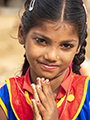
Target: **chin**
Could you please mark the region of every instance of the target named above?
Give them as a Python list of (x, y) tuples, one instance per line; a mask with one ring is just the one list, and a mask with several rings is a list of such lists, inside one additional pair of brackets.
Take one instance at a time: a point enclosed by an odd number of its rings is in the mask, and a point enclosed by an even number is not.
[(51, 76), (53, 75), (51, 74), (45, 73), (47, 74), (39, 74), (39, 76), (37, 77), (48, 79), (50, 80), (56, 78), (56, 75)]

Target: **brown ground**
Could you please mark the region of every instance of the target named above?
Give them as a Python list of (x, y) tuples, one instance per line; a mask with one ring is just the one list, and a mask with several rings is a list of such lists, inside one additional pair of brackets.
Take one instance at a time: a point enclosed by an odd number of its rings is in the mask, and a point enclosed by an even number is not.
[(12, 36), (16, 38), (17, 38), (17, 36), (18, 30), (17, 30), (19, 22), (20, 22), (20, 20), (17, 14), (14, 13), (12, 16), (12, 14), (8, 15), (4, 12), (6, 14), (0, 14), (0, 84), (3, 84), (5, 79), (9, 78), (10, 77), (15, 76), (16, 72), (19, 72), (21, 68), (23, 61), (23, 57), (24, 51), (23, 46), (22, 46), (18, 43), (18, 39), (15, 39), (10, 36)]
[[(16, 38), (17, 38), (17, 31), (18, 25), (20, 21), (18, 16), (19, 15), (15, 14), (16, 13), (8, 15), (4, 12), (5, 13), (4, 15), (2, 11), (0, 14), (0, 87), (3, 83), (4, 85), (4, 80), (10, 77), (14, 76), (19, 72), (20, 72), (21, 67), (23, 62), (24, 49), (23, 46), (22, 46), (18, 43), (18, 39), (14, 39), (10, 37), (12, 36)], [(90, 54), (89, 56), (90, 50), (89, 48), (90, 44), (90, 40), (89, 42), (90, 36), (90, 22), (88, 26), (89, 35), (87, 41), (88, 41), (87, 52), (87, 57), (90, 58)], [(19, 11), (15, 12), (17, 13)]]

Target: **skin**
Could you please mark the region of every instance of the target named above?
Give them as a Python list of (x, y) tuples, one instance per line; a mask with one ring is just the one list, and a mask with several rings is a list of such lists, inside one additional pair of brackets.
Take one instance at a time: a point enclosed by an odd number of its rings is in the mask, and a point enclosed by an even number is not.
[[(32, 101), (33, 105), (34, 113), (35, 120), (58, 120), (58, 115), (57, 106), (55, 100), (56, 97), (60, 88), (60, 86), (67, 72), (69, 66), (73, 60), (75, 54), (78, 54), (80, 47), (80, 45), (78, 48), (79, 40), (77, 33), (71, 25), (64, 22), (58, 24), (56, 23), (52, 23), (46, 22), (41, 26), (35, 27), (30, 30), (26, 36), (24, 35), (23, 30), (23, 25), (21, 24), (20, 23), (18, 35), (19, 41), (20, 44), (25, 45), (25, 48), (27, 59), (30, 65), (30, 72), (32, 83), (33, 81), (32, 87), (34, 99)], [(38, 76), (39, 78), (39, 79), (37, 78)], [(42, 79), (44, 78), (45, 80)], [(57, 58), (58, 56), (58, 60)], [(38, 83), (37, 81), (38, 79)]]
[[(64, 22), (63, 22), (59, 24), (55, 23), (50, 23), (46, 22), (41, 26), (32, 28), (28, 33), (26, 37), (24, 36), (23, 31), (23, 25), (19, 31), (19, 37), (23, 36), (23, 39), (19, 39), (19, 41), (20, 43), (25, 45), (25, 47), (27, 59), (30, 65), (30, 71), (31, 79), (34, 84), (32, 84), (32, 88), (34, 96), (34, 97), (33, 101), (32, 99), (34, 112), (35, 118), (37, 120), (58, 120), (58, 113), (56, 104), (55, 99), (57, 95), (60, 88), (60, 86), (65, 76), (69, 66), (73, 60), (75, 54), (78, 54), (79, 50), (80, 49), (78, 36), (76, 32), (72, 26)], [(47, 80), (43, 81), (43, 78), (47, 79), (47, 77), (50, 81), (48, 84)], [(40, 77), (37, 83), (36, 81), (37, 77)], [(57, 58), (58, 56), (58, 60)]]
[[(74, 30), (74, 28), (70, 25), (64, 22), (60, 23), (62, 24), (57, 25), (57, 23), (49, 23), (47, 22), (42, 25), (43, 26), (37, 27), (35, 27), (31, 29), (25, 38), (23, 34), (22, 34), (23, 32), (21, 28), (24, 28), (22, 27), (20, 28), (19, 33), (19, 38), (24, 38), (19, 40), (20, 43), (25, 45), (25, 47), (27, 59), (30, 65), (30, 71), (32, 82), (36, 84), (36, 78), (39, 77), (47, 79), (47, 77), (50, 81), (52, 88), (53, 92), (54, 91), (59, 87), (61, 83), (64, 78), (68, 68), (72, 61), (74, 57), (79, 51), (78, 45), (79, 41), (77, 34)], [(49, 70), (49, 68), (51, 68), (53, 67), (55, 69)], [(59, 59), (55, 59), (58, 57), (59, 57)], [(58, 86), (57, 84), (58, 82)], [(56, 41), (58, 42), (55, 42)], [(51, 65), (53, 66), (50, 66)]]
[(7, 120), (6, 116), (4, 112), (1, 107), (0, 105), (0, 119), (3, 120)]

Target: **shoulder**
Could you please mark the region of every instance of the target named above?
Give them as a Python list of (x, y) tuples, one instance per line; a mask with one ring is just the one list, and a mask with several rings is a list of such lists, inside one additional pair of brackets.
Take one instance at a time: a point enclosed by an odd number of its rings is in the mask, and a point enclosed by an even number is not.
[(79, 100), (81, 96), (82, 101), (81, 102), (84, 109), (86, 108), (86, 105), (88, 110), (85, 110), (90, 112), (90, 106), (89, 108), (90, 102), (90, 77), (86, 76), (80, 75), (75, 74), (75, 75), (72, 85), (72, 91), (73, 91), (75, 95), (75, 97), (76, 95)]
[(16, 85), (15, 78), (21, 87), (23, 85), (24, 77), (24, 76), (21, 77), (14, 78), (10, 78), (4, 81), (6, 81), (6, 85), (5, 83), (1, 88), (0, 86), (0, 98), (3, 98), (1, 99), (5, 98), (5, 99), (9, 97), (9, 89), (13, 88), (13, 89), (17, 87), (15, 87)]
[(22, 77), (16, 77), (10, 78), (6, 80), (6, 83), (10, 82), (11, 84), (14, 83), (15, 83), (15, 81), (19, 82), (19, 84), (23, 84), (24, 78), (24, 76), (20, 76)]
[(83, 96), (84, 94), (86, 96), (88, 94), (90, 94), (90, 93), (87, 92), (90, 90), (90, 77), (86, 76), (85, 76), (74, 74), (74, 76), (72, 84), (72, 91), (75, 91), (73, 92), (79, 94)]
[(78, 82), (82, 82), (82, 83), (86, 81), (88, 79), (89, 81), (90, 78), (87, 76), (79, 75), (74, 73), (74, 77), (73, 84), (77, 84)]
[(83, 103), (82, 106), (82, 108), (78, 117), (76, 120), (79, 120), (80, 118), (84, 120), (87, 120), (85, 119), (89, 120), (90, 118), (90, 77), (87, 77), (85, 81), (84, 87), (84, 91), (82, 95), (83, 95), (81, 103)]
[(90, 77), (81, 75), (74, 74), (74, 76), (72, 84), (73, 87), (77, 88), (77, 90), (80, 89), (87, 89), (88, 87), (89, 84), (90, 86)]
[(8, 110), (7, 109), (9, 105), (9, 100), (10, 102), (9, 95), (7, 85), (5, 84), (4, 86), (0, 88), (0, 105), (8, 119), (8, 111), (7, 113)]
[(22, 77), (12, 78), (6, 80), (6, 84), (0, 88), (0, 105), (4, 112), (7, 118), (12, 117), (10, 118), (15, 118), (15, 120), (16, 120), (16, 119), (11, 106), (11, 95), (13, 92), (13, 95), (16, 95), (17, 86), (15, 80), (16, 79), (19, 85), (22, 86), (23, 85), (24, 77), (23, 75)]
[(0, 88), (0, 98), (5, 97), (3, 96), (8, 97), (8, 93), (7, 95), (8, 91), (7, 84), (6, 84)]
[(72, 85), (71, 90), (70, 92), (75, 96), (74, 103), (74, 105), (71, 105), (75, 107), (78, 106), (78, 109), (73, 119), (73, 120), (77, 119), (75, 120), (82, 120), (80, 119), (86, 120), (87, 117), (87, 120), (88, 120), (89, 117), (90, 119), (90, 109), (89, 105), (90, 97), (90, 91), (89, 93), (90, 89), (90, 77), (79, 75), (75, 74)]

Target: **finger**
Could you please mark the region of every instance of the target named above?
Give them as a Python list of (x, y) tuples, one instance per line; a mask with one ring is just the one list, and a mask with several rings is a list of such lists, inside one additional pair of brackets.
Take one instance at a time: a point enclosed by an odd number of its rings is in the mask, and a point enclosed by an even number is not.
[(46, 110), (40, 101), (36, 101), (37, 106), (40, 112), (41, 116), (43, 116), (44, 119), (48, 114)]
[(36, 78), (37, 82), (37, 86), (38, 84), (41, 88), (41, 80), (40, 79), (42, 78), (38, 77)]
[(49, 104), (51, 107), (54, 106), (55, 103), (56, 105), (53, 94), (49, 80), (50, 79), (46, 79), (44, 82), (42, 79), (41, 83), (43, 91), (47, 99)]
[(33, 97), (37, 102), (39, 99), (38, 94), (37, 93), (35, 84), (31, 84), (32, 89), (33, 93)]
[(36, 102), (33, 98), (32, 100), (33, 106), (34, 118), (36, 120), (42, 120), (41, 117), (41, 115), (39, 113), (38, 106), (37, 108)]
[(39, 85), (36, 86), (36, 87), (39, 98), (43, 106), (43, 108), (44, 106), (46, 110), (51, 110), (50, 106), (49, 105), (48, 101), (45, 95)]

